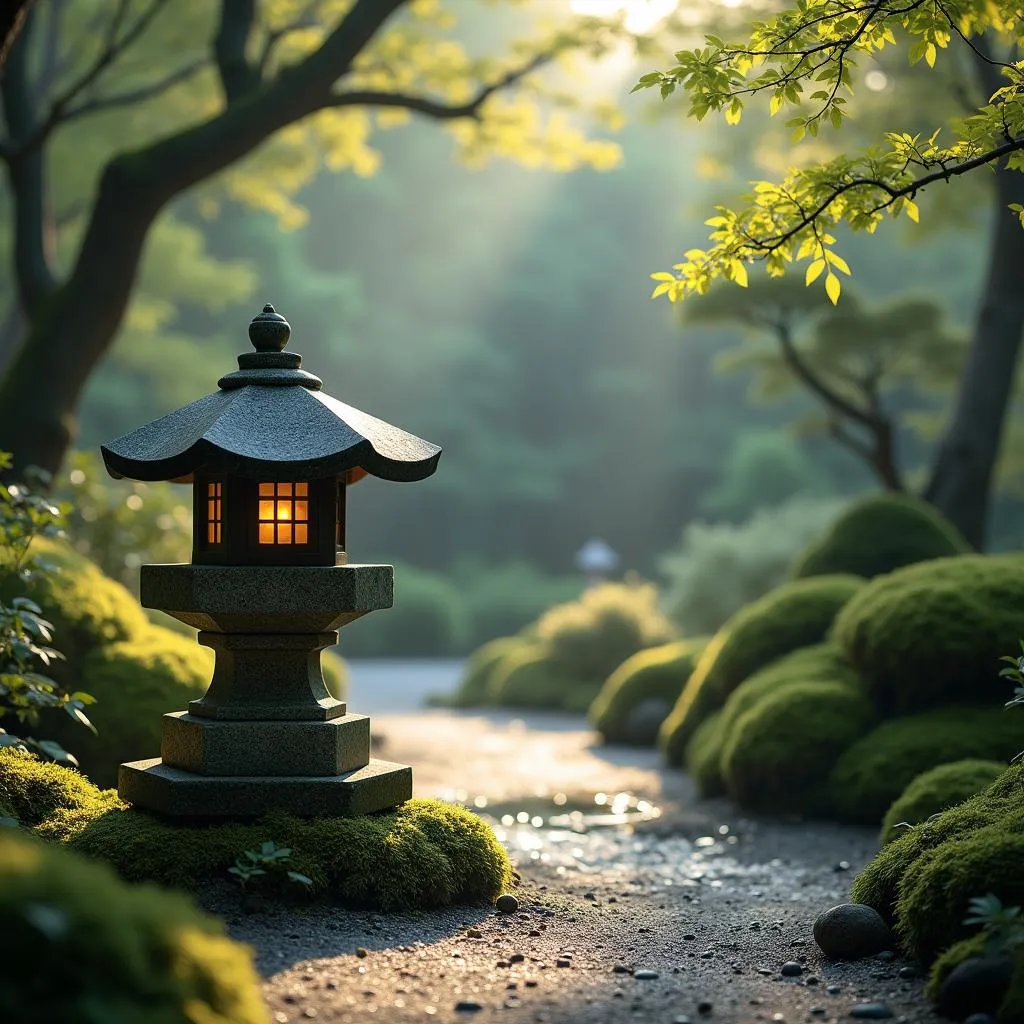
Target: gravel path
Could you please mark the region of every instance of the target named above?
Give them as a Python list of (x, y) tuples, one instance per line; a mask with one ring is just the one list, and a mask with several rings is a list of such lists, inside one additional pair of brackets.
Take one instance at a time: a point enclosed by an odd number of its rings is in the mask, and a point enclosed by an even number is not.
[(817, 913), (846, 899), (852, 875), (875, 853), (875, 836), (867, 831), (830, 825), (747, 820), (724, 802), (698, 802), (684, 773), (661, 770), (654, 752), (598, 747), (579, 717), (431, 712), (377, 716), (373, 722), (387, 757), (415, 765), (416, 793), (485, 804), (521, 875), (518, 914), (503, 915), (490, 908), (468, 907), (411, 915), (383, 915), (322, 908), (252, 915), (219, 906), (233, 935), (255, 945), (274, 1024), (305, 1021), (654, 1022), (658, 1024), (847, 1021), (858, 1003), (884, 1002), (897, 1022), (936, 1022), (909, 964), (883, 956), (851, 964), (822, 962), (810, 933)]

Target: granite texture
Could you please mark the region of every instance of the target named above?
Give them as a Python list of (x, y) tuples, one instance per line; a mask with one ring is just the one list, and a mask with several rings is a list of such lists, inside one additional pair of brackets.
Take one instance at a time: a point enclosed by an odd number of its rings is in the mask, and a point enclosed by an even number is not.
[(164, 715), (161, 748), (161, 754), (164, 764), (197, 774), (212, 776), (323, 776), (338, 775), (364, 766), (370, 761), (370, 721), (367, 716), (351, 714), (324, 722), (251, 721), (212, 721), (182, 711)]
[(156, 608), (197, 629), (218, 632), (257, 633), (319, 633), (334, 630), (373, 610), (392, 607), (394, 567), (387, 565), (240, 566), (179, 564), (146, 564), (141, 567), (140, 598), (144, 607)]
[(301, 777), (203, 776), (163, 764), (158, 758), (121, 764), (118, 783), (119, 796), (134, 806), (173, 818), (194, 819), (255, 818), (275, 809), (301, 817), (351, 817), (391, 808), (412, 798), (412, 770), (407, 766), (376, 760), (361, 768), (337, 776)]

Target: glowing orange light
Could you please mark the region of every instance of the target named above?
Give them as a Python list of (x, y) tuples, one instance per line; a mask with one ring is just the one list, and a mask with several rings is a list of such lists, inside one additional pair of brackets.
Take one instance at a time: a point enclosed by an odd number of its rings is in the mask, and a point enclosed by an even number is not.
[(258, 518), (259, 522), (258, 539), (260, 544), (296, 545), (309, 543), (309, 500), (293, 501), (293, 496), (307, 498), (309, 485), (305, 482), (259, 483)]

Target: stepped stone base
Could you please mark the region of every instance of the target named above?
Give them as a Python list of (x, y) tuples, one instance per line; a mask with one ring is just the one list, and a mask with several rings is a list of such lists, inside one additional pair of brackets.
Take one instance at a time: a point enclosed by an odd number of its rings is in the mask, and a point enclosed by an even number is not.
[(118, 791), (121, 798), (139, 808), (176, 818), (254, 818), (274, 809), (302, 817), (352, 817), (392, 808), (412, 797), (412, 771), (410, 767), (373, 759), (368, 765), (340, 775), (312, 777), (288, 776), (215, 776), (195, 774), (163, 763), (160, 759), (148, 759), (120, 765)]

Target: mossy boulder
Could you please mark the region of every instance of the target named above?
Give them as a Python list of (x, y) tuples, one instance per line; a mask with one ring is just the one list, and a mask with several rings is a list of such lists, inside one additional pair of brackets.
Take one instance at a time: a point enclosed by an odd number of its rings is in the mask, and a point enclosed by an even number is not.
[[(926, 991), (931, 1001), (939, 1003), (943, 983), (952, 971), (966, 960), (985, 957), (987, 951), (984, 936), (980, 933), (948, 947), (937, 959), (932, 966)], [(1024, 1019), (1024, 947), (1017, 947), (1011, 954), (1011, 973), (1009, 986), (995, 1010), (997, 1024), (1020, 1024)]]
[(82, 659), (98, 646), (135, 640), (151, 628), (148, 618), (136, 599), (123, 585), (107, 576), (94, 563), (76, 552), (67, 543), (42, 538), (33, 542), (32, 552), (45, 564), (26, 581), (18, 578), (0, 565), (0, 598), (8, 599), (22, 594), (39, 604), (44, 616), (54, 625), (54, 646), (63, 654), (65, 660), (54, 662), (49, 671), (53, 677), (72, 690), (80, 689), (79, 670)]
[(1024, 748), (1024, 715), (999, 707), (985, 708), (947, 707), (920, 714), (885, 721), (851, 745), (840, 757), (833, 769), (830, 782), (834, 811), (839, 820), (878, 826), (891, 805), (919, 775), (940, 765), (967, 759), (980, 759), (1007, 762)]
[(727, 793), (746, 810), (771, 813), (822, 814), (829, 808), (828, 773), (840, 754), (870, 727), (876, 718), (873, 706), (858, 687), (839, 682), (793, 682), (765, 695), (735, 721), (722, 746), (720, 765)]
[(502, 658), (494, 668), (491, 678), (491, 697), (494, 703), (501, 706), (547, 709), (560, 708), (568, 686), (574, 682), (552, 659), (546, 646), (541, 644), (525, 644), (513, 650)]
[(785, 654), (822, 642), (829, 633), (836, 615), (864, 586), (863, 580), (850, 574), (818, 577), (786, 583), (738, 612), (707, 645), (670, 715), (664, 723), (659, 741), (670, 764), (678, 765), (683, 761), (686, 745), (700, 723), (710, 712), (723, 706), (729, 696), (745, 679)]
[(838, 614), (834, 635), (846, 659), (862, 674), (880, 708), (887, 714), (902, 714), (953, 703), (993, 705), (1004, 701), (1009, 693), (1006, 682), (999, 677), (1000, 658), (1018, 649), (1020, 636), (1024, 636), (1024, 557), (1017, 555), (966, 555), (909, 566), (869, 582)]
[(705, 731), (698, 748), (697, 739), (700, 728), (687, 746), (686, 763), (704, 796), (718, 795), (726, 790), (720, 767), (721, 752), (737, 721), (763, 699), (794, 683), (840, 682), (856, 688), (858, 680), (852, 669), (843, 662), (834, 644), (822, 643), (799, 649), (783, 656), (756, 672), (738, 686), (728, 698), (717, 719), (717, 727)]
[(930, 504), (914, 496), (897, 494), (874, 494), (853, 501), (795, 561), (790, 574), (796, 579), (838, 573), (848, 573), (867, 578), (887, 573), (904, 566), (932, 559), (968, 553), (972, 549), (956, 528)]
[(941, 765), (917, 776), (890, 807), (884, 818), (880, 837), (882, 843), (890, 842), (902, 833), (901, 823), (910, 826), (916, 825), (931, 817), (982, 792), (1006, 770), (1006, 763), (979, 759), (967, 759)]
[(675, 704), (694, 668), (700, 654), (707, 642), (706, 638), (679, 641), (643, 650), (626, 659), (608, 678), (590, 707), (589, 714), (590, 720), (606, 742), (621, 743), (630, 740), (628, 725), (630, 714), (641, 702), (649, 700), (664, 700), (670, 708)]
[(6, 923), (0, 931), (0, 954), (6, 967), (0, 976), (0, 1019), (31, 1024), (58, 1022), (103, 1021), (134, 1024), (264, 1024), (267, 1015), (250, 949), (228, 940), (218, 919), (197, 911), (185, 897), (148, 886), (128, 886), (107, 867), (41, 842), (13, 829), (0, 829), (0, 918)]
[(468, 659), (465, 671), (458, 688), (450, 702), (454, 707), (475, 707), (492, 703), (492, 692), (491, 679), (494, 670), (506, 655), (523, 646), (525, 641), (522, 637), (501, 637), (490, 641), (477, 648)]
[(134, 639), (96, 647), (80, 662), (78, 686), (97, 700), (86, 711), (97, 730), (95, 735), (65, 717), (52, 715), (40, 723), (40, 733), (56, 740), (76, 756), (83, 772), (100, 785), (115, 785), (118, 765), (125, 761), (159, 756), (163, 714), (186, 709), (188, 702), (203, 695), (212, 677), (214, 653), (185, 636), (154, 626), (150, 626)]

